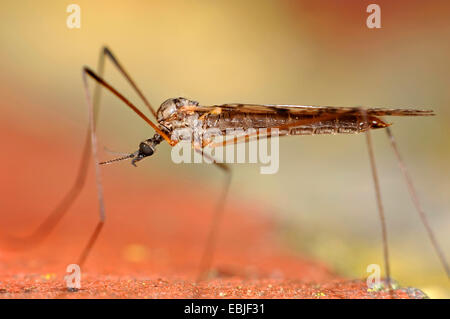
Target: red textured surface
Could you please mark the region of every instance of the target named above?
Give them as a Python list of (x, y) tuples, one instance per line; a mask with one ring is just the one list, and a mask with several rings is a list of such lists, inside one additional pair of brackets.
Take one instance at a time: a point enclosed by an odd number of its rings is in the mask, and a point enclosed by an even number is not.
[[(196, 285), (194, 279), (218, 191), (209, 197), (199, 195), (208, 188), (196, 181), (178, 179), (163, 172), (153, 172), (151, 181), (146, 177), (139, 176), (138, 171), (130, 166), (130, 176), (125, 176), (122, 169), (105, 169), (105, 190), (108, 213), (107, 222), (98, 242), (82, 271), (81, 291), (68, 293), (63, 279), (67, 265), (75, 262), (97, 222), (97, 203), (91, 168), (86, 188), (81, 196), (61, 223), (40, 246), (26, 251), (14, 251), (5, 240), (0, 243), (0, 297), (7, 298), (193, 298), (197, 297), (242, 298), (381, 298), (390, 297), (389, 293), (369, 293), (363, 281), (339, 278), (323, 263), (305, 258), (286, 250), (274, 234), (275, 225), (264, 213), (263, 205), (233, 199), (229, 201), (219, 237), (213, 265), (215, 276)], [(1, 234), (28, 234), (35, 229), (72, 183), (78, 164), (83, 136), (78, 140), (48, 139), (36, 137), (30, 133), (2, 122), (1, 135), (9, 137), (2, 144), (3, 151), (14, 156), (1, 156)], [(409, 297), (405, 292), (396, 291), (396, 297)], [(161, 152), (157, 156), (170, 156)], [(169, 185), (177, 185), (169, 191)], [(145, 166), (138, 169), (147, 169), (151, 166)]]

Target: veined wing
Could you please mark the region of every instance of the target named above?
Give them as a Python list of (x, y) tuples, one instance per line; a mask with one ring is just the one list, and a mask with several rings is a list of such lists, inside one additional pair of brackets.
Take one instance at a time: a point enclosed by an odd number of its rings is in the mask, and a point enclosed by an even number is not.
[(349, 115), (362, 115), (361, 109), (364, 109), (369, 116), (429, 116), (434, 115), (433, 110), (404, 108), (371, 108), (349, 107), (320, 106), (304, 105), (263, 104), (250, 104), (232, 103), (228, 104), (205, 106), (198, 105), (192, 109), (201, 112), (210, 112), (215, 110), (215, 112), (231, 112), (254, 113), (281, 114), (289, 113), (295, 115), (301, 115), (318, 116), (327, 114), (331, 115), (333, 114), (340, 115), (344, 114)]

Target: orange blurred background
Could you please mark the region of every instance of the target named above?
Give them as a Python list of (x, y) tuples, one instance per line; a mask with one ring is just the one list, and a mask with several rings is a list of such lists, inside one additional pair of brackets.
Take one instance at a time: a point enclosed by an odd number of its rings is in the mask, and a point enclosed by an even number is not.
[[(419, 193), (422, 203), (445, 253), (449, 256), (450, 158), (449, 126), (450, 122), (450, 83), (448, 1), (380, 1), (382, 29), (366, 28), (367, 6), (375, 1), (125, 1), (22, 1), (2, 1), (0, 14), (1, 28), (0, 73), (2, 154), (0, 216), (1, 232), (14, 232), (22, 227), (33, 228), (70, 185), (78, 167), (65, 164), (67, 154), (80, 154), (88, 121), (81, 78), (81, 66), (88, 65), (95, 69), (100, 48), (108, 44), (155, 107), (169, 97), (184, 96), (208, 105), (234, 102), (355, 106), (400, 106), (433, 108), (438, 116), (431, 118), (392, 118), (393, 130)], [(373, 188), (364, 136), (335, 136), (292, 137), (280, 140), (280, 169), (276, 175), (260, 175), (258, 165), (241, 164), (233, 166), (234, 177), (230, 196), (238, 202), (257, 203), (263, 215), (274, 219), (278, 226), (277, 236), (288, 248), (318, 257), (333, 265), (341, 274), (351, 277), (365, 277), (367, 264), (382, 263), (381, 239)], [(388, 225), (393, 277), (403, 284), (422, 288), (431, 296), (449, 296), (450, 286), (414, 209), (384, 132), (378, 130), (373, 135)], [(155, 188), (154, 180), (170, 193), (171, 183), (182, 183), (198, 190), (198, 206), (211, 188), (217, 196), (222, 175), (207, 165), (176, 165), (171, 162), (169, 148), (163, 145), (153, 157), (141, 162), (137, 170), (124, 162), (104, 169), (107, 207), (120, 207), (120, 198), (108, 198), (108, 190), (120, 188), (120, 177), (139, 187)], [(104, 93), (99, 128), (102, 145), (117, 151), (134, 151), (140, 141), (153, 135), (151, 129), (110, 94)], [(108, 63), (105, 76), (122, 93), (141, 105), (136, 95)], [(71, 2), (81, 6), (81, 29), (68, 29), (66, 8)], [(34, 218), (22, 217), (30, 202), (38, 208)], [(13, 142), (38, 139), (43, 151), (26, 145)], [(175, 202), (157, 203), (167, 210), (181, 210), (183, 206)], [(74, 212), (66, 223), (81, 227)], [(45, 146), (59, 145), (50, 157)], [(91, 206), (86, 214), (97, 214), (94, 199)], [(148, 193), (149, 204), (159, 200)], [(128, 197), (134, 189), (121, 189)], [(187, 204), (195, 211), (195, 200)], [(92, 184), (83, 194), (94, 191)], [(12, 207), (5, 197), (17, 203)]]

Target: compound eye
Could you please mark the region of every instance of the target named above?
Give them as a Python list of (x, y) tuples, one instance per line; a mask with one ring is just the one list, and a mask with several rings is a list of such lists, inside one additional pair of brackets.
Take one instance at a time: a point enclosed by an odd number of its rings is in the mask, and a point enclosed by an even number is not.
[(147, 144), (143, 142), (139, 144), (139, 153), (144, 156), (151, 156), (154, 152), (153, 148), (151, 147)]

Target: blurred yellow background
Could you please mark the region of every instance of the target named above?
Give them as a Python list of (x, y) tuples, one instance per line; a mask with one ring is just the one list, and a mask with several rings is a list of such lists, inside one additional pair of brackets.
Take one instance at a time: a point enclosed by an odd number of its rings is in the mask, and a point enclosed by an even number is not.
[[(15, 126), (50, 142), (55, 134), (65, 134), (79, 140), (80, 144), (67, 146), (81, 148), (87, 123), (87, 113), (81, 81), (81, 66), (86, 65), (96, 68), (98, 53), (104, 44), (111, 48), (155, 107), (169, 97), (184, 96), (208, 105), (234, 102), (352, 106), (391, 106), (426, 107), (434, 109), (437, 115), (432, 118), (389, 118), (402, 153), (412, 175), (422, 203), (445, 253), (450, 257), (450, 195), (450, 144), (449, 140), (450, 108), (450, 41), (450, 25), (447, 14), (450, 7), (449, 1), (376, 1), (381, 7), (382, 29), (366, 28), (366, 8), (372, 1), (66, 1), (2, 1), (0, 14), (1, 28), (0, 72), (1, 115)], [(280, 169), (276, 175), (259, 175), (259, 165), (235, 164), (231, 196), (265, 202), (268, 214), (279, 223), (278, 237), (294, 250), (317, 256), (333, 265), (341, 274), (351, 277), (367, 277), (366, 266), (374, 263), (383, 264), (380, 228), (364, 135), (288, 137), (280, 141)], [(405, 285), (421, 288), (434, 298), (450, 296), (450, 285), (415, 211), (384, 131), (375, 131), (373, 136), (388, 226), (393, 278)], [(104, 94), (99, 129), (103, 144), (117, 151), (134, 151), (140, 141), (154, 134), (147, 126), (109, 94)], [(221, 184), (220, 176), (206, 165), (175, 165), (170, 160), (169, 147), (162, 146), (157, 155), (140, 163), (139, 174), (150, 175), (157, 171), (193, 179), (201, 179), (212, 186)], [(136, 95), (108, 63), (105, 77), (123, 93), (142, 106)], [(68, 29), (66, 6), (76, 2), (81, 8), (81, 29)], [(135, 170), (127, 164), (120, 164), (123, 170)]]

